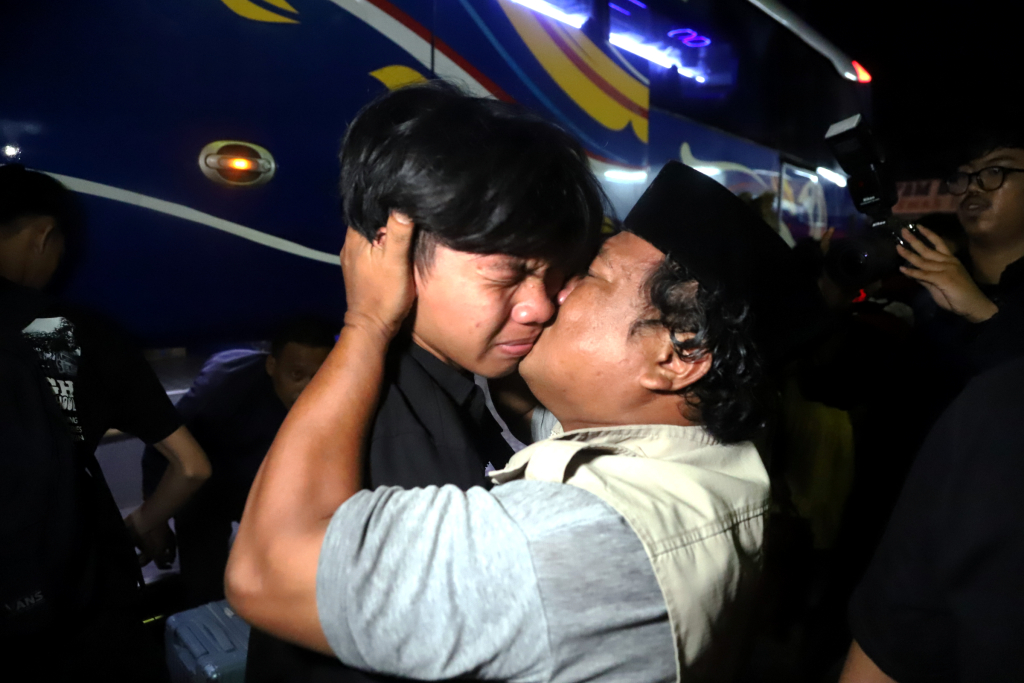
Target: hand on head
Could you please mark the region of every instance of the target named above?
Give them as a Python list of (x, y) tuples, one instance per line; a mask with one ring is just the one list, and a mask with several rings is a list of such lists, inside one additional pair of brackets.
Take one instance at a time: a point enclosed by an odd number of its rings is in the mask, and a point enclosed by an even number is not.
[(361, 326), (384, 336), (389, 340), (395, 335), (411, 309), (416, 296), (410, 253), (414, 225), (407, 216), (393, 211), (390, 215), (386, 226), (380, 230), (372, 243), (351, 227), (347, 231), (346, 240), (340, 256), (347, 300), (346, 326)]

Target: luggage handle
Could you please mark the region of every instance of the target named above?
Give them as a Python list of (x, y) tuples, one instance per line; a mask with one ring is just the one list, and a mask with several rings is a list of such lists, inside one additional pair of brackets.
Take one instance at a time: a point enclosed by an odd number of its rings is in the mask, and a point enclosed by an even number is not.
[(194, 659), (197, 660), (209, 652), (203, 645), (199, 638), (193, 633), (189, 625), (184, 624), (175, 633), (176, 640), (187, 649)]
[(201, 624), (202, 628), (204, 628), (209, 635), (211, 639), (215, 641), (220, 648), (222, 652), (228, 652), (234, 650), (235, 646), (225, 631), (215, 624)]

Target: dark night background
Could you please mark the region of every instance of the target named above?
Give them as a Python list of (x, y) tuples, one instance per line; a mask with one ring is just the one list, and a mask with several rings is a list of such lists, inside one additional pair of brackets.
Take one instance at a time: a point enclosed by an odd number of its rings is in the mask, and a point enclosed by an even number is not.
[(962, 131), (973, 126), (1020, 126), (1022, 121), (1024, 38), (1016, 12), (1005, 2), (954, 2), (950, 0), (865, 0), (856, 3), (833, 0), (783, 0), (785, 4), (856, 61), (860, 62), (872, 75), (873, 127), (887, 151), (889, 162), (897, 179), (939, 177), (948, 170), (950, 149), (956, 145)]

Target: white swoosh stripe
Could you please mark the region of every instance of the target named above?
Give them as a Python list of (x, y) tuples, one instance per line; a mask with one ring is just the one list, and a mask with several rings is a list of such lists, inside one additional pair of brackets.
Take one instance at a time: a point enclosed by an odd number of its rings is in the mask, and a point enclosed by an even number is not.
[(231, 222), (196, 210), (186, 206), (115, 187), (55, 173), (47, 173), (73, 191), (105, 198), (153, 210), (207, 226), (265, 246), (298, 256), (338, 266), (340, 256), (309, 248), (291, 241)]
[(434, 49), (430, 42), (423, 39), (419, 35), (386, 12), (366, 0), (331, 0), (334, 4), (347, 11), (373, 28), (410, 54), (414, 58), (427, 68), (431, 69), (431, 54), (433, 50), (433, 67), (435, 74), (444, 79), (457, 81), (466, 89), (478, 97), (494, 98), (493, 94), (454, 61), (442, 52)]
[(429, 70), (431, 66), (431, 44), (393, 17), (366, 0), (331, 0), (332, 2), (372, 27), (393, 41)]

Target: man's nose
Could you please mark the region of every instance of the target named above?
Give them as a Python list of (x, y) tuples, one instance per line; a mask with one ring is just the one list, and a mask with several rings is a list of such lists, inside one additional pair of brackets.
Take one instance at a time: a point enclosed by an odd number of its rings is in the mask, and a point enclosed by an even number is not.
[(550, 297), (543, 281), (539, 279), (531, 280), (523, 283), (520, 289), (518, 298), (513, 307), (511, 317), (513, 321), (522, 324), (544, 324), (555, 314), (555, 304)]

